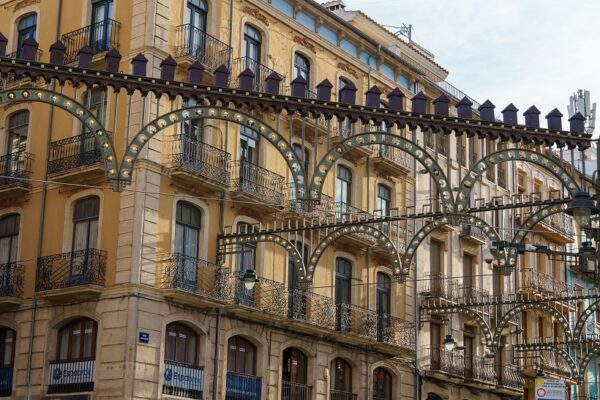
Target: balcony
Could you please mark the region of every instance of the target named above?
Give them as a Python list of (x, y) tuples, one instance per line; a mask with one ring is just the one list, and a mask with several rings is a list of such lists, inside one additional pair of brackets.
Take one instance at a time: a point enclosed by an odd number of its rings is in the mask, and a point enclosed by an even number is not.
[(398, 176), (412, 173), (414, 159), (405, 152), (397, 148), (390, 146), (378, 145), (377, 154), (373, 159), (374, 164), (381, 169), (394, 176)]
[[(373, 215), (357, 207), (352, 206), (344, 202), (339, 201), (334, 203), (333, 202), (336, 222), (341, 223), (345, 223), (361, 221), (367, 221), (375, 219)], [(352, 233), (347, 235), (341, 236), (336, 241), (341, 244), (358, 245), (362, 246), (366, 245), (370, 246), (375, 244), (375, 240), (372, 235), (369, 235), (358, 231), (359, 226), (348, 227)]]
[(33, 155), (23, 151), (18, 151), (20, 152), (11, 153), (0, 157), (0, 175), (7, 177), (5, 178), (0, 178), (0, 196), (13, 196), (28, 193), (31, 189), (31, 185), (27, 180), (31, 175), (31, 164), (33, 159)]
[(190, 184), (198, 188), (198, 182), (210, 190), (219, 191), (226, 190), (230, 185), (230, 154), (222, 150), (191, 138), (185, 135), (178, 135), (172, 144), (171, 163), (171, 175), (174, 180), (180, 181), (184, 184)]
[(79, 359), (77, 360), (70, 360), (50, 361), (49, 369), (48, 394), (68, 393), (91, 392), (94, 390), (94, 381), (95, 359)]
[(449, 375), (456, 378), (464, 378), (465, 370), (465, 364), (463, 354), (457, 351), (447, 351), (443, 346), (436, 345), (432, 346), (426, 346), (421, 349), (421, 361), (420, 365), (422, 370), (425, 374), (430, 376), (435, 375)]
[(526, 293), (537, 294), (543, 296), (551, 295), (554, 296), (567, 296), (571, 297), (576, 295), (575, 287), (557, 279), (545, 273), (539, 272), (533, 268), (519, 268), (519, 291), (522, 293)]
[(466, 224), (462, 224), (460, 234), (459, 236), (464, 239), (475, 243), (479, 245), (484, 245), (488, 238), (481, 229), (472, 225)]
[(574, 239), (575, 234), (574, 229), (574, 221), (572, 217), (564, 213), (559, 213), (555, 214), (552, 214), (546, 217), (536, 225), (535, 229), (551, 240), (563, 244), (571, 243)]
[(332, 400), (357, 400), (358, 398), (357, 394), (354, 394), (354, 393), (331, 389), (330, 391), (330, 395), (329, 399)]
[(50, 148), (48, 166), (48, 174), (54, 179), (65, 182), (69, 182), (87, 180), (92, 177), (97, 177), (104, 176), (104, 163), (100, 149), (93, 135), (87, 133), (52, 142)]
[(264, 211), (276, 212), (281, 210), (284, 206), (285, 194), (286, 186), (284, 177), (250, 162), (240, 160), (231, 163), (231, 168), (233, 180), (233, 189), (232, 198), (250, 203), (252, 207), (261, 209)]
[(538, 350), (536, 351), (527, 351), (519, 353), (522, 358), (522, 362), (524, 373), (529, 376), (535, 376), (536, 370), (543, 370), (546, 375), (553, 375), (571, 380), (571, 370), (567, 362), (559, 354), (549, 350)]
[(14, 262), (11, 263), (0, 264), (0, 308), (7, 309), (17, 307), (21, 302), (23, 294), (24, 274), (25, 269), (23, 265)]
[(282, 385), (281, 400), (312, 400), (312, 387), (308, 385), (304, 384), (296, 383), (292, 382), (282, 381)]
[(247, 375), (228, 372), (226, 379), (226, 398), (229, 400), (261, 400), (261, 393), (262, 379), (255, 376)]
[(61, 39), (66, 48), (65, 55), (65, 64), (76, 62), (79, 50), (84, 47), (89, 46), (95, 55), (105, 52), (113, 48), (119, 50), (119, 33), (121, 25), (119, 22), (111, 19), (106, 19), (71, 32), (62, 35)]
[(56, 301), (67, 300), (75, 298), (79, 300), (98, 297), (105, 284), (106, 263), (107, 253), (101, 250), (93, 249), (86, 249), (77, 251), (42, 257), (38, 258), (35, 289), (39, 296)]
[[(366, 131), (368, 126), (359, 124), (361, 122), (353, 122), (349, 119), (346, 118), (335, 122), (332, 127), (331, 138), (331, 144), (335, 145), (345, 140), (350, 138), (356, 134), (363, 133)], [(370, 156), (374, 155), (374, 146), (362, 146), (353, 149), (346, 154), (358, 158)]]
[(503, 364), (501, 367), (500, 374), (498, 380), (498, 386), (504, 388), (515, 390), (522, 391), (524, 386), (525, 381), (521, 372), (518, 366), (513, 364)]
[(163, 385), (162, 394), (195, 399), (203, 399), (204, 369), (201, 367), (164, 360)]
[[(317, 328), (321, 328), (332, 331), (336, 329), (336, 307), (333, 299), (329, 297), (321, 295), (311, 292), (298, 289), (293, 289), (288, 292), (288, 316), (291, 320), (301, 322), (305, 331), (307, 325)], [(314, 329), (313, 332), (318, 333), (324, 331), (321, 329)]]
[(13, 366), (7, 367), (0, 367), (0, 397), (10, 397), (12, 394), (13, 370)]
[(402, 348), (412, 350), (415, 348), (415, 328), (414, 323), (384, 314), (377, 314), (377, 342)]
[(474, 356), (468, 357), (465, 357), (465, 371), (464, 375), (466, 380), (475, 385), (496, 385), (497, 380), (494, 368), (494, 359), (486, 358), (479, 356)]
[(232, 309), (232, 312), (242, 314), (248, 312), (243, 308), (250, 308), (262, 312), (262, 314), (257, 314), (255, 319), (260, 320), (271, 320), (274, 318), (286, 317), (288, 310), (287, 306), (288, 296), (288, 291), (283, 283), (260, 277), (252, 290), (247, 290), (242, 279), (243, 272), (235, 272), (230, 275), (232, 281), (230, 287), (233, 289), (230, 294), (234, 298), (230, 299), (233, 303), (241, 307), (236, 310)]
[(190, 64), (193, 62), (198, 61), (203, 65), (206, 70), (211, 72), (221, 65), (229, 66), (231, 61), (232, 49), (231, 47), (205, 32), (190, 24), (176, 26), (177, 43), (175, 56), (191, 60)]
[(273, 73), (277, 73), (283, 79), (280, 83), (280, 89), (282, 92), (286, 86), (286, 78), (285, 76), (253, 59), (248, 57), (241, 57), (233, 60), (231, 70), (231, 78), (232, 80), (231, 87), (237, 88), (239, 86), (238, 77), (241, 73), (247, 69), (252, 70), (255, 75), (254, 80), (253, 90), (257, 92), (265, 92), (265, 82), (267, 77)]
[(466, 282), (453, 278), (449, 278), (441, 274), (426, 274), (425, 279), (421, 281), (418, 290), (419, 294), (424, 297), (438, 303), (442, 301), (450, 303), (460, 303), (465, 304), (488, 301), (492, 298), (488, 290), (478, 287), (472, 282)]

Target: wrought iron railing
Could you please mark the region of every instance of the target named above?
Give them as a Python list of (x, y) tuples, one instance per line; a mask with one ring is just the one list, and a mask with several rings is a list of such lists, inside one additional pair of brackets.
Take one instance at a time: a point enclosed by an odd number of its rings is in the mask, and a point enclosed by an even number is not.
[(48, 165), (48, 174), (55, 174), (67, 171), (73, 169), (103, 162), (102, 155), (100, 148), (96, 142), (95, 136), (89, 133), (85, 133), (79, 135), (52, 142), (50, 145), (50, 149)]
[(549, 215), (543, 219), (540, 223), (545, 226), (553, 230), (558, 232), (566, 237), (573, 238), (575, 234), (574, 229), (574, 222), (572, 217), (564, 213), (558, 213)]
[(264, 278), (260, 276), (252, 290), (247, 290), (242, 279), (243, 272), (235, 272), (230, 275), (233, 280), (232, 284), (233, 290), (233, 303), (248, 307), (268, 313), (273, 315), (286, 316), (288, 311), (287, 305), (288, 297), (288, 292), (286, 289), (285, 284)]
[(343, 332), (352, 332), (358, 336), (374, 340), (377, 340), (377, 322), (378, 316), (376, 312), (351, 304), (342, 303), (336, 305), (336, 329)]
[[(6, 58), (15, 59), (20, 59), (22, 56), (22, 49), (20, 49), (16, 51), (5, 55)], [(40, 61), (43, 54), (42, 50), (37, 50), (35, 56), (34, 61), (38, 62)]]
[(373, 219), (373, 215), (357, 207), (352, 206), (344, 202), (338, 201), (335, 204), (335, 211), (336, 219), (340, 222), (346, 222), (360, 220), (366, 220)]
[(358, 398), (357, 394), (356, 394), (349, 392), (339, 390), (331, 389), (330, 392), (330, 400), (357, 400)]
[(24, 266), (15, 262), (0, 264), (0, 297), (14, 297), (21, 298), (23, 294), (24, 274)]
[(202, 399), (203, 393), (204, 371), (203, 367), (164, 360), (163, 385), (162, 393), (164, 394), (193, 399)]
[(413, 158), (411, 157), (405, 152), (393, 146), (379, 145), (378, 156), (408, 171), (413, 171)]
[(306, 384), (295, 383), (295, 382), (282, 381), (282, 385), (281, 400), (312, 400), (312, 387)]
[(422, 370), (431, 373), (436, 372), (440, 372), (457, 376), (464, 377), (465, 368), (464, 355), (456, 351), (448, 351), (443, 346), (433, 345), (423, 347), (420, 353)]
[(239, 160), (231, 163), (231, 169), (232, 173), (234, 190), (250, 195), (258, 199), (262, 202), (279, 207), (283, 207), (284, 203), (286, 186), (284, 177), (250, 162)]
[[(317, 97), (317, 93), (307, 88), (304, 93), (303, 98), (312, 99), (316, 99)], [(283, 90), (283, 94), (286, 94), (290, 96), (292, 95), (292, 86), (285, 86)]]
[(12, 394), (13, 370), (13, 366), (7, 367), (0, 367), (0, 397), (10, 397)]
[(551, 350), (538, 350), (532, 351), (521, 352), (523, 367), (525, 369), (542, 370), (546, 372), (551, 373), (565, 377), (571, 377), (571, 369), (565, 359), (557, 353)]
[(0, 157), (0, 176), (4, 176), (0, 180), (0, 187), (14, 184), (18, 184), (24, 186), (29, 186), (29, 182), (25, 181), (31, 174), (31, 163), (33, 159), (33, 155), (24, 151), (18, 151), (20, 152), (10, 153)]
[(519, 288), (522, 290), (531, 290), (542, 293), (553, 294), (563, 294), (570, 297), (575, 295), (576, 293), (575, 287), (553, 277), (545, 273), (539, 272), (533, 268), (520, 268), (520, 273)]
[(179, 253), (163, 254), (158, 257), (160, 270), (162, 270), (161, 288), (166, 289), (176, 289), (197, 294), (201, 296), (216, 300), (223, 300), (227, 295), (228, 282), (229, 278), (221, 270), (217, 265), (201, 259), (184, 255)]
[(230, 186), (230, 175), (229, 171), (231, 155), (225, 151), (184, 135), (178, 135), (173, 142), (172, 151), (172, 166), (175, 168), (181, 168), (205, 178), (225, 186)]
[(106, 251), (91, 248), (88, 249), (42, 257), (38, 258), (37, 262), (36, 285), (36, 292), (56, 289), (60, 289), (85, 285), (92, 285), (105, 286), (106, 261), (107, 255)]
[(64, 360), (50, 361), (49, 366), (48, 394), (65, 393), (90, 392), (94, 390), (94, 381), (95, 359), (76, 359), (72, 360)]
[(465, 282), (455, 278), (449, 278), (442, 274), (426, 274), (424, 279), (420, 283), (418, 289), (420, 294), (429, 298), (443, 298), (451, 301), (467, 303), (472, 302), (487, 301), (492, 298), (488, 290), (478, 287), (472, 282)]
[(231, 62), (232, 48), (226, 44), (202, 30), (190, 24), (184, 24), (176, 27), (177, 42), (176, 51), (176, 57), (189, 57), (200, 62), (206, 69), (212, 71), (222, 65), (229, 67)]
[(520, 369), (517, 365), (511, 364), (502, 364), (500, 370), (500, 374), (498, 378), (498, 385), (505, 387), (522, 390), (525, 381)]
[(298, 289), (293, 289), (289, 291), (288, 304), (288, 315), (291, 319), (302, 321), (305, 323), (332, 330), (336, 328), (336, 311), (334, 299), (311, 292)]
[(498, 185), (503, 188), (507, 189), (508, 188), (507, 183), (507, 175), (506, 171), (503, 166), (498, 166), (497, 172), (498, 176), (497, 175), (498, 181)]
[(377, 319), (377, 341), (409, 349), (414, 350), (416, 341), (416, 332), (414, 323), (384, 314), (378, 314)]
[(252, 70), (255, 76), (254, 79), (254, 83), (253, 87), (254, 91), (265, 92), (265, 82), (267, 77), (273, 73), (279, 74), (282, 79), (280, 83), (280, 88), (286, 88), (286, 77), (274, 70), (249, 57), (242, 57), (232, 60), (231, 76), (232, 82), (231, 87), (238, 87), (238, 75), (247, 69)]
[(261, 396), (262, 380), (261, 378), (254, 376), (228, 372), (226, 379), (226, 398), (229, 400), (260, 400)]
[(487, 358), (473, 355), (464, 357), (465, 363), (465, 379), (493, 384), (497, 383), (496, 374), (494, 368), (494, 359)]
[(80, 49), (87, 46), (91, 47), (94, 54), (105, 52), (112, 48), (119, 49), (119, 34), (121, 23), (112, 19), (105, 19), (105, 20), (97, 22), (74, 31), (62, 35), (61, 39), (66, 48), (65, 55), (65, 63), (71, 63), (76, 61)]
[(468, 237), (473, 238), (482, 242), (487, 242), (485, 241), (489, 238), (484, 234), (483, 230), (475, 226), (468, 224), (463, 224), (461, 227), (460, 236), (463, 237)]

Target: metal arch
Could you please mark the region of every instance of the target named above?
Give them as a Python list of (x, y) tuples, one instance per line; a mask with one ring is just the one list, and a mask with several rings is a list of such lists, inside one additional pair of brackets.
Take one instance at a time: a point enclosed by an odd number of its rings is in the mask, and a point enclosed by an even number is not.
[(583, 311), (582, 315), (578, 318), (573, 334), (575, 338), (579, 338), (582, 334), (586, 323), (588, 319), (596, 309), (600, 308), (600, 299), (598, 299), (592, 303)]
[[(542, 208), (531, 215), (527, 219), (518, 229), (512, 241), (514, 243), (521, 243), (532, 228), (545, 218), (551, 215), (564, 212), (567, 206), (564, 204), (555, 204)], [(511, 247), (508, 252), (508, 257), (507, 266), (515, 266), (517, 261), (518, 248)]]
[(85, 107), (74, 99), (52, 91), (44, 89), (32, 88), (21, 88), (19, 89), (0, 91), (0, 105), (24, 102), (38, 102), (48, 104), (62, 109), (69, 113), (82, 122), (83, 125), (88, 127), (93, 134), (102, 154), (105, 170), (105, 174), (109, 180), (119, 181), (118, 165), (116, 155), (113, 144), (102, 123)]
[(481, 329), (486, 341), (486, 346), (491, 347), (492, 345), (492, 335), (491, 330), (489, 326), (482, 316), (477, 312), (465, 306), (457, 305), (455, 306), (451, 306), (446, 308), (436, 309), (434, 313), (459, 313), (465, 315), (474, 319), (478, 324)]
[[(403, 275), (408, 275), (413, 256), (416, 252), (418, 247), (421, 243), (431, 232), (440, 227), (451, 223), (451, 217), (444, 217), (440, 219), (431, 221), (424, 225), (409, 243), (407, 247), (401, 263), (403, 267), (402, 272)], [(481, 229), (482, 231), (489, 239), (499, 241), (500, 237), (494, 228), (482, 219), (472, 215), (467, 216), (457, 216), (458, 222), (471, 224)], [(504, 252), (500, 252), (500, 265), (506, 265), (506, 256)]]
[(585, 355), (580, 361), (578, 371), (579, 373), (577, 377), (577, 381), (580, 382), (583, 380), (586, 371), (590, 361), (592, 357), (598, 353), (600, 353), (600, 344), (596, 343), (592, 347)]
[(574, 178), (570, 175), (560, 166), (556, 162), (542, 154), (523, 149), (506, 149), (491, 154), (482, 159), (469, 170), (460, 184), (456, 202), (457, 209), (459, 212), (468, 208), (469, 195), (473, 188), (475, 183), (487, 168), (508, 161), (524, 161), (533, 163), (545, 169), (557, 177), (565, 186), (572, 195), (580, 189)]
[(319, 260), (328, 246), (341, 237), (352, 234), (363, 234), (371, 236), (384, 248), (389, 249), (393, 265), (394, 275), (399, 275), (401, 271), (400, 257), (397, 249), (393, 243), (385, 233), (378, 228), (372, 226), (361, 224), (363, 225), (357, 225), (341, 227), (334, 230), (325, 237), (312, 252), (308, 265), (307, 277), (307, 281), (312, 281), (315, 269)]
[(184, 108), (167, 113), (153, 120), (140, 130), (128, 145), (121, 163), (120, 176), (122, 180), (131, 181), (133, 166), (140, 151), (149, 140), (160, 131), (172, 125), (193, 119), (204, 118), (214, 119), (232, 122), (250, 129), (267, 139), (284, 157), (293, 175), (298, 199), (305, 199), (307, 194), (306, 179), (306, 172), (290, 144), (275, 130), (255, 117), (241, 111), (219, 106), (193, 106), (195, 107)]
[(543, 311), (557, 319), (561, 325), (568, 340), (571, 340), (573, 336), (570, 329), (569, 324), (564, 315), (555, 308), (543, 303), (523, 303), (514, 307), (507, 312), (498, 323), (495, 330), (492, 347), (496, 348), (499, 346), (500, 338), (503, 328), (507, 325), (511, 318), (524, 311), (532, 309)]
[(454, 199), (449, 182), (443, 171), (433, 158), (424, 149), (410, 141), (399, 136), (391, 134), (387, 132), (376, 131), (353, 135), (349, 138), (342, 141), (331, 149), (321, 160), (315, 169), (310, 188), (310, 198), (313, 200), (319, 200), (321, 195), (322, 187), (327, 174), (337, 160), (345, 154), (356, 148), (377, 144), (386, 145), (398, 148), (414, 157), (424, 166), (434, 179), (439, 188), (440, 194), (445, 212), (452, 212), (454, 208)]
[(273, 234), (253, 233), (251, 234), (237, 234), (220, 238), (222, 245), (228, 246), (233, 245), (237, 245), (247, 243), (270, 242), (277, 244), (284, 248), (292, 261), (293, 259), (298, 267), (299, 277), (300, 283), (306, 282), (306, 270), (303, 259), (296, 247), (288, 240), (278, 235)]

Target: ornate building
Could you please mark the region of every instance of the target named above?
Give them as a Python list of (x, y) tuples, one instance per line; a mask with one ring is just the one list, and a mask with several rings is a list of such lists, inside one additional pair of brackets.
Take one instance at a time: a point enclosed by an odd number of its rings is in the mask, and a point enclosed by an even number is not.
[[(579, 244), (563, 205), (586, 187), (561, 156), (591, 146), (577, 115), (570, 119), (569, 131), (563, 131), (560, 116), (550, 112), (547, 129), (539, 128), (539, 112), (533, 107), (525, 112), (525, 125), (518, 124), (516, 107), (508, 105), (497, 122), (491, 102), (478, 104), (444, 81), (448, 73), (425, 48), (392, 34), (360, 11), (348, 11), (340, 0), (321, 5), (309, 0), (166, 1), (88, 0), (74, 3), (61, 0), (0, 1), (0, 106), (0, 222), (0, 396), (16, 399), (146, 398), (241, 399), (465, 399), (533, 398), (532, 379), (538, 369), (567, 381), (574, 395), (593, 394), (586, 360), (598, 350), (589, 316), (597, 298), (594, 278), (572, 268), (571, 258), (549, 257)], [(547, 252), (516, 251), (511, 245), (525, 243)]]

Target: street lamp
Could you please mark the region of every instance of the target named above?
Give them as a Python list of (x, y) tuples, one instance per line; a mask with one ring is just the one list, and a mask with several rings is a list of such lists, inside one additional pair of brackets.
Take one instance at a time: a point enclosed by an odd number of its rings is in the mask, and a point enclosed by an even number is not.
[(591, 216), (599, 214), (600, 210), (595, 206), (588, 192), (575, 192), (573, 200), (569, 204), (565, 212), (569, 215), (573, 216), (575, 220), (582, 229), (590, 227)]
[(245, 288), (249, 291), (253, 289), (255, 285), (258, 281), (257, 276), (255, 270), (251, 269), (247, 269), (241, 279), (241, 280), (244, 284)]
[(456, 346), (456, 343), (451, 334), (449, 334), (445, 336), (445, 338), (444, 343), (443, 343), (446, 350), (449, 351), (449, 352), (454, 350)]
[(579, 263), (580, 271), (584, 273), (595, 273), (597, 260), (596, 253), (596, 248), (592, 247), (591, 242), (587, 241), (582, 243), (582, 245), (579, 249)]

